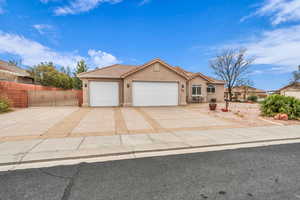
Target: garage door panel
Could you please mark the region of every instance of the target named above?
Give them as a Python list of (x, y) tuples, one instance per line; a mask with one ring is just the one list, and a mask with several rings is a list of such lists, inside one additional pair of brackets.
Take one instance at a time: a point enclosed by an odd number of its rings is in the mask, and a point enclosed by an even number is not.
[(173, 106), (178, 105), (178, 83), (162, 82), (134, 82), (133, 85), (133, 106)]
[(118, 82), (100, 82), (92, 81), (94, 82), (90, 82), (90, 88), (89, 86), (90, 96), (90, 106), (94, 107), (101, 106), (118, 106), (119, 104), (119, 86)]

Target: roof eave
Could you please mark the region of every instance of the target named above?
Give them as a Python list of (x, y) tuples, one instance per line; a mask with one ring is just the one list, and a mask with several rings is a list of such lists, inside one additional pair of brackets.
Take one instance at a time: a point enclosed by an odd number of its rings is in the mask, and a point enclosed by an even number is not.
[(107, 76), (78, 76), (78, 78), (83, 79), (95, 79), (99, 78), (108, 79), (123, 79), (121, 77), (117, 77)]

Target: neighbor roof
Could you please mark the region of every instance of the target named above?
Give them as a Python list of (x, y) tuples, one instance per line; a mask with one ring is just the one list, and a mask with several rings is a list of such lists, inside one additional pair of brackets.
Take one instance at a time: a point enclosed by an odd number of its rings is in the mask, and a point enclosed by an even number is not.
[(296, 82), (289, 84), (277, 90), (278, 91), (280, 91), (285, 89), (289, 87), (295, 86), (300, 88), (300, 82)]
[[(267, 93), (265, 92), (267, 91), (263, 90), (249, 86), (247, 86), (251, 92), (262, 93)], [(242, 91), (244, 91), (244, 86), (238, 86), (231, 88), (237, 92)], [(228, 92), (228, 88), (227, 89), (226, 87), (225, 92)]]
[(155, 59), (140, 66), (132, 65), (127, 65), (117, 64), (102, 68), (100, 68), (90, 71), (78, 74), (79, 79), (80, 78), (124, 78), (145, 68), (157, 62), (158, 62), (188, 80), (190, 80), (198, 76), (199, 76), (211, 83), (222, 84), (226, 83), (223, 81), (217, 80), (213, 78), (204, 75), (200, 73), (195, 73), (189, 72), (179, 67), (175, 67), (171, 66), (160, 59)]
[(24, 70), (14, 65), (7, 63), (9, 62), (1, 61), (0, 59), (0, 70), (2, 71), (6, 71), (17, 76), (24, 77), (30, 77), (30, 74)]

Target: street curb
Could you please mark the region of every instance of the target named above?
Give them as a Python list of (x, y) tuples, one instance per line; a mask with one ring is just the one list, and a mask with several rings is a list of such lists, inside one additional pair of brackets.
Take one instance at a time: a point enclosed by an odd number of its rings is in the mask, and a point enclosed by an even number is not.
[(56, 161), (71, 160), (84, 159), (97, 158), (101, 158), (111, 156), (120, 156), (134, 154), (144, 153), (159, 152), (163, 152), (179, 150), (199, 149), (213, 147), (220, 147), (235, 146), (239, 145), (252, 144), (269, 143), (283, 141), (289, 141), (300, 140), (300, 136), (296, 138), (275, 139), (245, 142), (231, 143), (220, 144), (210, 145), (196, 146), (184, 147), (180, 147), (165, 149), (144, 150), (136, 151), (132, 151), (117, 153), (99, 154), (83, 156), (77, 156), (60, 158), (46, 159), (32, 160), (26, 161), (10, 162), (4, 163), (0, 163), (0, 167), (14, 165), (28, 164), (35, 163), (39, 163)]

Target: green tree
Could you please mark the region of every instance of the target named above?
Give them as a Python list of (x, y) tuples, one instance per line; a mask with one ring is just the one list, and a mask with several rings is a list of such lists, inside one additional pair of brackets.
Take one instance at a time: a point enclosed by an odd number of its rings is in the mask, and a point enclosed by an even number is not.
[(77, 89), (82, 89), (82, 82), (78, 77), (77, 75), (80, 73), (85, 72), (89, 71), (88, 70), (88, 68), (84, 60), (82, 60), (78, 62), (74, 73), (74, 88)]
[(51, 86), (66, 89), (72, 89), (73, 87), (73, 79), (65, 73), (63, 72), (58, 71), (52, 62), (43, 62), (45, 63), (40, 63), (40, 64), (30, 68), (29, 72), (34, 79), (35, 83), (39, 83), (42, 85), (47, 86)]

